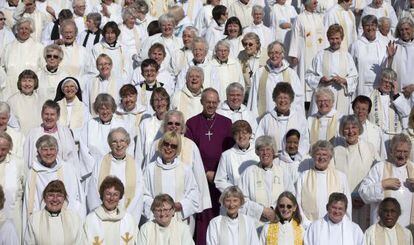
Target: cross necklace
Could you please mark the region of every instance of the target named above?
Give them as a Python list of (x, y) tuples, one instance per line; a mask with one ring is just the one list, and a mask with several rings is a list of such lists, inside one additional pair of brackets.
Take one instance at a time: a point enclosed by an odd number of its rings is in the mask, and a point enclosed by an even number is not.
[(206, 134), (204, 135), (208, 136), (209, 140), (210, 141), (211, 141), (211, 137), (213, 134), (211, 131), (212, 127), (213, 127), (216, 120), (216, 117), (214, 117), (214, 119), (211, 125), (208, 127), (208, 123), (206, 123), (208, 128), (208, 130)]

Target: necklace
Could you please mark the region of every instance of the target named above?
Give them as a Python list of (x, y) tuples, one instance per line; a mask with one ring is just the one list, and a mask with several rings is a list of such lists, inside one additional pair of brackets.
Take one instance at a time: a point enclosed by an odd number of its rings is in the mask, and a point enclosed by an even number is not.
[(216, 119), (216, 117), (214, 117), (214, 119), (211, 125), (209, 126), (208, 127), (208, 123), (206, 123), (208, 131), (207, 132), (205, 135), (208, 136), (210, 142), (211, 140), (211, 136), (213, 136), (213, 132), (212, 134), (211, 130), (215, 123)]

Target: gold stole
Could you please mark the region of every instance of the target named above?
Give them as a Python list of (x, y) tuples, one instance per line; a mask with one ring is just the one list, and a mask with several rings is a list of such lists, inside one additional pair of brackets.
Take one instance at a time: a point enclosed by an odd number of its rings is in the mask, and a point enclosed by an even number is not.
[[(375, 89), (371, 95), (371, 100), (373, 104), (373, 110), (369, 115), (370, 121), (375, 123), (375, 125), (376, 125), (382, 129), (383, 129), (382, 125), (384, 125), (383, 106), (380, 93), (378, 89)], [(387, 109), (388, 109), (388, 118), (389, 122), (388, 125), (388, 129), (386, 129), (386, 133), (391, 134), (397, 134), (400, 128), (401, 128), (401, 124), (399, 119), (398, 117), (398, 113), (394, 112), (393, 105), (389, 105)]]
[[(385, 227), (382, 226), (377, 223), (375, 226), (375, 244), (378, 245), (385, 245)], [(397, 236), (397, 243), (394, 245), (404, 245), (405, 237), (404, 231), (400, 224), (396, 223), (394, 227), (395, 227), (396, 232)]]
[[(336, 131), (338, 119), (337, 118), (337, 114), (339, 113), (335, 113), (328, 123), (327, 134), (326, 140), (330, 141), (330, 140), (336, 136)], [(320, 122), (320, 118), (317, 117), (316, 116), (312, 122), (310, 135), (311, 139), (311, 145), (315, 143), (319, 140), (319, 134)]]
[[(190, 112), (189, 112), (188, 108), (191, 104), (186, 101), (186, 96), (188, 95), (182, 91), (181, 91), (178, 93), (180, 97), (179, 104), (179, 105), (177, 109), (181, 111), (183, 114), (184, 115), (189, 115)], [(189, 91), (188, 91), (188, 92), (192, 93)]]
[[(319, 219), (319, 216), (317, 204), (317, 196), (318, 190), (316, 169), (310, 169), (303, 183), (301, 192), (302, 196), (301, 204), (306, 217), (312, 221)], [(334, 192), (340, 192), (340, 182), (339, 177), (336, 172), (334, 167), (330, 166), (326, 170), (327, 185), (328, 196)]]
[[(262, 117), (266, 112), (266, 102), (267, 98), (266, 93), (267, 88), (266, 88), (268, 77), (270, 71), (267, 65), (264, 68), (259, 80), (259, 84), (257, 101), (258, 113), (259, 117)], [(290, 74), (289, 76), (288, 68), (287, 68), (280, 73), (282, 73), (283, 81), (288, 83), (291, 84)]]
[[(136, 184), (136, 166), (135, 162), (133, 158), (127, 154), (125, 158), (126, 163), (125, 172), (125, 182), (127, 183), (124, 183), (125, 189), (125, 194), (123, 198), (125, 198), (125, 202), (124, 206), (126, 210), (127, 209), (130, 203), (135, 196), (135, 191), (137, 187)], [(110, 154), (106, 154), (103, 159), (101, 163), (100, 172), (99, 170), (98, 187), (99, 187), (105, 178), (110, 175), (110, 171), (112, 162), (112, 155)]]
[[(276, 223), (273, 223), (269, 225), (268, 231), (266, 239), (266, 244), (273, 245), (278, 245), (280, 222)], [(302, 245), (303, 243), (303, 238), (302, 240), (303, 234), (301, 233), (303, 233), (301, 228), (297, 221), (292, 219), (292, 223), (294, 235), (294, 245)]]
[[(96, 97), (100, 94), (100, 90), (99, 88), (102, 82), (100, 77), (99, 76), (95, 78), (95, 80), (89, 82), (92, 82), (92, 86), (90, 95), (89, 99), (89, 103), (90, 107), (92, 107), (95, 101)], [(109, 84), (108, 85), (107, 91), (102, 92), (104, 93), (107, 93), (111, 95), (113, 98), (117, 98), (117, 83), (113, 78), (112, 76), (107, 80)]]
[[(172, 219), (170, 224), (168, 225), (167, 229), (169, 229), (169, 236), (170, 234), (169, 240), (169, 244), (182, 244), (180, 231), (176, 228), (178, 228), (177, 220), (176, 219)], [(154, 221), (148, 221), (152, 223), (153, 227), (153, 229), (149, 229), (148, 235), (148, 239), (146, 244), (141, 245), (162, 244), (162, 241), (158, 241), (158, 239), (160, 231), (160, 226)]]
[[(37, 189), (37, 182), (38, 172), (36, 171), (32, 168), (29, 183), (30, 184), (29, 187), (28, 198), (29, 196), (28, 203), (28, 217), (33, 214), (34, 204), (36, 191)], [(59, 166), (61, 167), (57, 170), (57, 180), (62, 180), (60, 181), (64, 182), (63, 174), (63, 166)], [(39, 202), (42, 200), (38, 200)]]
[(351, 40), (355, 40), (355, 33), (353, 32), (352, 34), (354, 38), (352, 39), (349, 38), (351, 37), (348, 37), (348, 26), (345, 21), (343, 14), (343, 12), (344, 12), (349, 15), (350, 19), (351, 19), (352, 23), (351, 27), (355, 27), (355, 18), (350, 10), (347, 11), (342, 8), (342, 6), (339, 8), (341, 8), (340, 11), (337, 11), (337, 15), (339, 24), (343, 27), (344, 31), (344, 38), (342, 42), (341, 49), (343, 51), (347, 51), (349, 46), (351, 45), (350, 40)]
[(71, 116), (70, 118), (67, 118), (68, 114), (67, 105), (67, 101), (65, 98), (59, 101), (58, 102), (59, 105), (61, 109), (61, 111), (59, 119), (59, 123), (68, 127), (72, 129), (81, 128), (83, 124), (83, 111), (82, 102), (77, 98), (79, 97), (75, 97), (72, 107)]
[[(231, 218), (226, 215), (222, 215), (221, 217), (219, 229), (219, 244), (221, 245), (228, 244), (230, 238), (226, 222), (226, 219), (230, 219)], [(241, 213), (238, 216), (238, 239), (239, 245), (243, 245), (246, 244), (247, 239), (246, 235), (247, 233), (245, 225), (246, 222), (244, 217)]]
[[(63, 209), (67, 209), (63, 206), (62, 211), (59, 215), (60, 218), (62, 223), (64, 244), (67, 245), (72, 245), (74, 242), (73, 232), (72, 230), (73, 222), (70, 222), (72, 219), (71, 215), (70, 215)], [(44, 209), (41, 214), (40, 221), (40, 225), (39, 229), (40, 233), (39, 236), (40, 236), (39, 240), (42, 242), (49, 241), (50, 233), (51, 232), (50, 227), (50, 221), (49, 217), (51, 217), (49, 213), (49, 212)], [(54, 243), (41, 243), (44, 245), (50, 245)], [(55, 236), (59, 236), (61, 234), (54, 234)]]
[[(393, 164), (389, 162), (385, 162), (384, 166), (383, 175), (383, 179), (392, 178), (393, 176), (393, 170), (392, 168)], [(414, 168), (411, 162), (410, 161), (406, 163), (406, 167), (408, 178), (414, 178)], [(412, 196), (411, 205), (410, 225), (411, 227), (414, 223), (414, 199)], [(391, 197), (393, 190), (384, 190), (384, 197)]]
[(266, 186), (264, 175), (265, 171), (260, 164), (255, 170), (255, 201), (260, 204), (264, 205), (266, 207), (270, 207), (273, 200), (277, 200), (278, 196), (284, 191), (284, 184), (283, 172), (281, 167), (275, 164), (273, 164), (272, 168), (267, 171), (272, 171), (273, 175), (271, 195), (271, 200), (268, 200)]

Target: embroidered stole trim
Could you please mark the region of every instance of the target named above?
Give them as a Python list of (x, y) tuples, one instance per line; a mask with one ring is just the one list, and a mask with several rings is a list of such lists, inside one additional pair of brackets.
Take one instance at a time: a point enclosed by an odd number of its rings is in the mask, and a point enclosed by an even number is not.
[[(127, 183), (124, 183), (125, 189), (125, 194), (123, 198), (125, 201), (124, 205), (125, 209), (127, 209), (130, 203), (135, 196), (135, 192), (137, 187), (136, 184), (136, 178), (137, 180), (136, 171), (136, 166), (135, 162), (133, 158), (127, 154), (125, 158), (126, 163), (125, 172), (125, 182)], [(103, 157), (99, 173), (98, 182), (98, 188), (106, 177), (110, 175), (111, 166), (112, 162), (112, 154), (108, 154)]]
[(180, 136), (181, 138), (182, 146), (181, 151), (179, 155), (180, 163), (182, 163), (188, 166), (192, 166), (193, 164), (193, 160), (192, 156), (193, 150), (191, 142), (193, 142), (192, 141), (186, 138), (182, 135)]
[[(317, 182), (317, 175), (315, 169), (310, 169), (308, 173), (302, 186), (301, 192), (302, 196), (301, 204), (306, 217), (312, 221), (319, 219), (319, 214), (317, 204), (317, 195), (318, 191)], [(342, 192), (340, 189), (340, 182), (339, 177), (336, 172), (334, 167), (329, 166), (326, 172), (327, 184), (328, 184), (327, 188), (328, 196), (332, 193), (336, 191)]]
[(388, 134), (396, 134), (400, 131), (401, 127), (401, 125), (398, 114), (394, 109), (393, 105), (388, 106), (388, 118), (389, 122), (388, 125), (388, 129), (383, 128), (384, 122), (383, 105), (380, 96), (381, 96), (379, 90), (374, 90), (374, 91), (371, 96), (371, 99), (373, 103), (373, 112), (369, 115), (371, 120), (372, 121), (379, 127)]
[[(279, 243), (279, 236), (280, 222), (276, 223), (273, 223), (269, 225), (268, 231), (266, 239), (266, 244), (273, 245), (278, 245)], [(291, 224), (293, 228), (294, 236), (294, 245), (302, 245), (303, 243), (303, 234), (302, 230), (300, 226), (296, 220), (292, 220)]]
[[(338, 121), (337, 117), (337, 113), (336, 112), (330, 120), (329, 118), (328, 124), (326, 138), (327, 139), (324, 139), (329, 141), (336, 136), (336, 130)], [(313, 121), (312, 120), (311, 131), (311, 135), (310, 133), (311, 141), (311, 145), (315, 143), (319, 140), (320, 118), (315, 117)]]
[[(178, 244), (182, 244), (181, 238), (180, 235), (181, 235), (179, 231), (177, 221), (176, 219), (172, 219), (170, 224), (169, 224), (167, 228), (168, 230), (168, 234), (170, 235), (168, 240), (168, 244)], [(148, 229), (148, 239), (146, 244), (141, 244), (143, 245), (162, 244), (162, 241), (158, 241), (159, 235), (160, 226), (155, 222), (149, 221), (152, 222), (153, 229)]]
[(59, 123), (72, 129), (81, 128), (83, 125), (84, 118), (83, 113), (83, 105), (81, 101), (76, 97), (75, 97), (72, 108), (71, 113), (71, 115), (69, 119), (67, 118), (68, 114), (67, 104), (67, 100), (65, 99), (58, 101), (58, 103), (61, 109), (61, 111), (59, 119)]
[(277, 200), (278, 196), (284, 191), (284, 180), (283, 171), (281, 167), (275, 164), (274, 163), (271, 170), (273, 174), (272, 182), (271, 199), (272, 200), (268, 200), (268, 196), (269, 190), (266, 189), (266, 184), (264, 175), (266, 171), (259, 166), (255, 170), (255, 201), (260, 204), (266, 207), (270, 207), (273, 202)]

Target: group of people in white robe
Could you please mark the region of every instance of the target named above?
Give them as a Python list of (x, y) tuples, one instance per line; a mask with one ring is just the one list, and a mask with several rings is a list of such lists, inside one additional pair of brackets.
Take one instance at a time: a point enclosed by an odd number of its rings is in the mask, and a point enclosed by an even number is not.
[[(414, 64), (414, 1), (310, 0), (298, 1), (274, 0), (76, 0), (70, 1), (0, 0), (0, 244), (195, 244), (201, 244), (413, 244), (414, 199), (414, 81), (410, 71)], [(232, 147), (219, 153), (219, 161), (212, 163), (205, 154), (209, 150), (185, 137), (187, 120), (201, 114), (205, 116), (208, 141), (215, 135), (211, 132), (218, 114), (231, 120)], [(207, 231), (198, 229), (196, 215), (217, 205), (221, 204), (221, 214), (210, 221)], [(221, 193), (220, 201), (215, 196), (210, 187), (215, 186)], [(195, 237), (207, 232), (206, 239), (200, 241)]]

